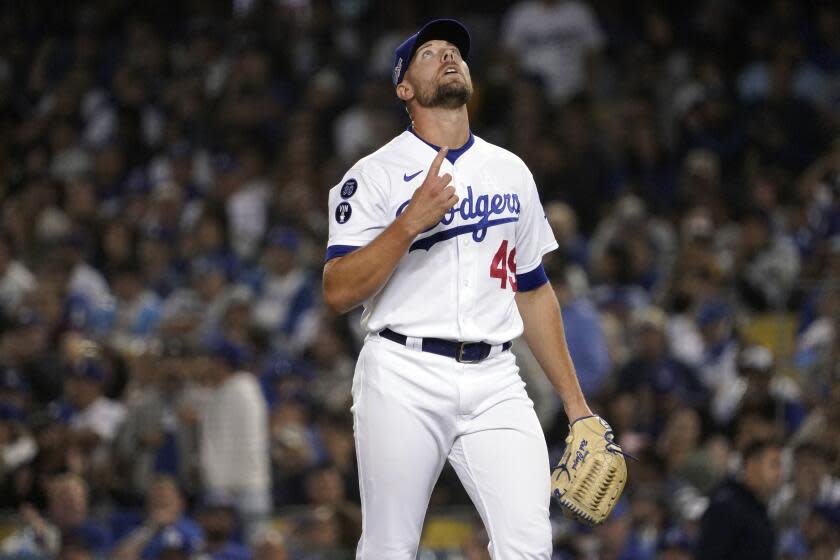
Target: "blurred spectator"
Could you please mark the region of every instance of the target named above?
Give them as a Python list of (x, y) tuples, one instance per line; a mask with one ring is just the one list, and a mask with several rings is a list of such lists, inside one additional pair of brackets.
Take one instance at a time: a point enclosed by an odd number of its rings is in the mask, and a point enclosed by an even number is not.
[(224, 167), (225, 174), (219, 185), (226, 200), (226, 210), (231, 246), (240, 258), (248, 259), (253, 257), (266, 230), (268, 198), (271, 187), (265, 175), (265, 167), (264, 156), (256, 146), (241, 149), (231, 164), (232, 168)]
[(511, 7), (502, 23), (502, 42), (511, 55), (516, 58), (523, 71), (537, 75), (542, 79), (549, 95), (556, 102), (561, 102), (584, 90), (591, 90), (593, 86), (595, 58), (605, 45), (606, 41), (597, 19), (587, 4), (576, 0), (524, 0)]
[[(801, 45), (795, 41), (785, 40), (778, 43), (769, 66), (767, 96), (753, 104), (750, 108), (747, 130), (750, 137), (753, 156), (774, 164), (795, 173), (802, 171), (826, 146), (828, 138), (821, 116), (812, 102), (806, 97), (797, 94), (795, 81), (797, 77), (808, 79), (804, 74), (807, 68), (799, 67), (804, 73), (797, 76), (797, 66), (802, 54)], [(818, 75), (812, 74), (809, 94), (819, 98), (822, 93)]]
[(742, 218), (740, 240), (735, 258), (738, 290), (743, 302), (752, 310), (761, 311), (782, 310), (786, 309), (792, 285), (798, 275), (800, 265), (798, 252), (790, 239), (773, 231), (769, 216), (760, 211), (752, 211)]
[(317, 297), (311, 275), (299, 262), (299, 239), (294, 230), (278, 228), (269, 233), (268, 242), (261, 256), (262, 272), (256, 283), (253, 309), (254, 323), (273, 337), (278, 337), (281, 344), (274, 345), (294, 350), (304, 347), (310, 342), (313, 326), (317, 321), (315, 302)]
[(247, 548), (235, 540), (237, 532), (237, 514), (232, 502), (221, 496), (206, 495), (203, 499), (196, 514), (196, 518), (204, 533), (204, 543), (202, 552), (213, 560), (250, 560), (251, 554)]
[(111, 537), (109, 531), (89, 518), (89, 498), (87, 485), (79, 476), (72, 474), (62, 474), (50, 480), (47, 514), (44, 518), (35, 508), (28, 504), (22, 506), (20, 513), (24, 526), (5, 539), (0, 548), (4, 554), (23, 557), (28, 555), (52, 557), (58, 554), (63, 542), (68, 539), (81, 541), (85, 547), (97, 553), (105, 553), (111, 545)]
[(764, 559), (774, 557), (776, 542), (776, 534), (767, 512), (767, 503), (778, 489), (781, 482), (781, 445), (776, 440), (758, 440), (749, 444), (743, 453), (742, 476), (727, 481), (713, 493), (709, 506), (703, 517), (696, 556), (697, 560), (728, 557)]
[(716, 237), (720, 235), (715, 229), (710, 213), (705, 209), (697, 207), (691, 210), (683, 217), (680, 226), (681, 239), (678, 255), (670, 274), (670, 291), (667, 295), (667, 309), (669, 313), (667, 329), (668, 345), (675, 357), (695, 367), (700, 367), (703, 362), (705, 346), (695, 315), (705, 304), (719, 297), (724, 271), (724, 251), (717, 246)]
[(201, 548), (203, 540), (202, 530), (197, 523), (185, 515), (185, 505), (183, 497), (174, 479), (168, 476), (160, 476), (149, 484), (146, 499), (146, 516), (142, 526), (133, 531), (114, 546), (113, 556), (127, 560), (149, 560), (173, 556), (170, 551), (177, 550), (191, 555), (198, 552)]
[(341, 515), (343, 520), (343, 541), (353, 543), (361, 534), (361, 525), (362, 519), (360, 506), (348, 501), (345, 491), (345, 487), (341, 471), (334, 465), (327, 463), (309, 470), (305, 482), (307, 501), (312, 506), (328, 506)]
[(577, 215), (572, 207), (563, 202), (555, 201), (545, 205), (546, 217), (551, 227), (559, 246), (558, 250), (545, 256), (546, 262), (559, 261), (571, 266), (586, 267), (588, 263), (588, 244), (579, 231)]
[(567, 269), (551, 274), (552, 285), (561, 307), (562, 316), (568, 346), (582, 390), (590, 398), (599, 394), (603, 390), (612, 366), (606, 340), (597, 310), (589, 298), (575, 289), (572, 271)]
[(252, 541), (252, 547), (254, 551), (253, 560), (291, 560), (287, 551), (286, 544), (286, 539), (277, 531), (273, 529), (264, 529), (257, 532)]
[(312, 423), (310, 402), (304, 395), (298, 395), (275, 403), (270, 415), (271, 451), (272, 467), (275, 473), (274, 480), (274, 500), (277, 505), (306, 503), (305, 487), (303, 482), (310, 469), (316, 465), (321, 457), (321, 452), (316, 432)]
[(728, 304), (718, 300), (703, 302), (696, 313), (696, 322), (703, 341), (703, 350), (699, 368), (700, 378), (704, 386), (712, 393), (724, 384), (735, 378), (737, 374), (736, 362), (739, 349), (739, 345), (735, 337), (732, 310)]
[(191, 411), (199, 409), (198, 400), (190, 386), (188, 363), (193, 357), (183, 341), (171, 339), (163, 342), (162, 355), (153, 361), (154, 375), (147, 385), (140, 388), (133, 401), (129, 404), (125, 420), (117, 434), (114, 451), (119, 475), (123, 481), (119, 489), (129, 496), (141, 494), (157, 474), (166, 474), (178, 481), (181, 488), (195, 492), (198, 469), (198, 425)]
[[(12, 367), (0, 367), (0, 404), (8, 406), (8, 411), (13, 412), (7, 419), (15, 418), (19, 420), (23, 420), (24, 413), (28, 411), (30, 407), (30, 386), (28, 380), (19, 369)], [(16, 414), (20, 415), (19, 419)]]
[(304, 355), (313, 365), (315, 369), (315, 375), (313, 380), (310, 384), (310, 389), (315, 397), (329, 409), (335, 411), (345, 409), (351, 399), (350, 394), (354, 369), (353, 360), (350, 355), (351, 348), (347, 337), (343, 336), (336, 325), (327, 324), (322, 326), (313, 338)]
[(832, 560), (837, 557), (838, 550), (840, 550), (840, 508), (836, 505), (817, 505), (811, 512), (802, 525), (802, 534), (807, 547), (807, 558)]
[(631, 287), (635, 290), (641, 288), (645, 292), (635, 296), (640, 300), (646, 300), (661, 289), (661, 282), (673, 263), (676, 241), (672, 227), (668, 223), (649, 215), (644, 201), (633, 195), (627, 195), (617, 200), (611, 213), (600, 222), (590, 242), (595, 282), (604, 286), (604, 290), (613, 291), (618, 287)]
[(642, 407), (654, 407), (649, 410), (640, 411), (642, 416), (658, 418), (657, 424), (677, 409), (702, 403), (706, 397), (706, 392), (700, 381), (696, 370), (670, 355), (665, 341), (665, 326), (666, 316), (660, 308), (650, 307), (639, 311), (633, 315), (632, 324), (636, 351), (634, 356), (619, 370), (617, 380), (617, 389), (623, 392), (632, 392), (638, 394)]
[(271, 488), (268, 441), (268, 416), (266, 403), (254, 375), (240, 368), (247, 365), (243, 348), (225, 339), (215, 339), (207, 349), (208, 356), (203, 365), (205, 370), (204, 381), (212, 392), (200, 411), (200, 462), (205, 491), (226, 497), (232, 501), (243, 524), (246, 536), (251, 536), (271, 510)]
[(613, 511), (604, 523), (594, 528), (593, 532), (597, 539), (597, 554), (599, 558), (610, 559), (646, 560), (652, 558), (654, 553), (653, 547), (643, 541), (638, 531), (634, 527), (628, 500), (626, 497), (620, 500)]
[(657, 451), (663, 463), (667, 477), (665, 490), (672, 491), (686, 484), (703, 492), (707, 493), (724, 478), (729, 467), (728, 463), (729, 455), (728, 443), (720, 435), (709, 437), (704, 441), (700, 415), (695, 409), (685, 408), (674, 411), (669, 417), (657, 441)]
[(23, 409), (6, 402), (0, 402), (0, 503), (7, 507), (18, 507), (26, 492), (26, 479), (32, 475), (30, 466), (38, 451), (37, 444), (26, 423)]
[(677, 527), (673, 527), (664, 533), (657, 547), (658, 552), (656, 558), (659, 560), (692, 560), (694, 557), (694, 549), (695, 545), (692, 538), (684, 531)]
[(770, 513), (780, 531), (795, 530), (801, 526), (814, 506), (821, 505), (830, 507), (840, 505), (840, 479), (832, 474), (829, 454), (826, 448), (818, 443), (810, 443), (806, 442), (793, 449), (790, 473), (790, 480), (783, 485), (770, 504)]
[(67, 443), (85, 457), (87, 465), (97, 470), (110, 468), (111, 444), (126, 414), (125, 406), (120, 402), (116, 402), (104, 396), (104, 385), (107, 373), (102, 363), (97, 360), (88, 358), (70, 366), (65, 382), (65, 398), (69, 408), (67, 420), (70, 428), (71, 440)]
[(356, 542), (343, 540), (347, 533), (345, 519), (341, 514), (327, 506), (322, 506), (311, 511), (298, 521), (296, 534), (303, 549), (300, 560), (348, 560), (354, 556), (349, 549)]
[(56, 256), (69, 272), (66, 288), (67, 295), (69, 299), (68, 306), (76, 305), (82, 314), (82, 321), (71, 316), (75, 326), (83, 329), (99, 326), (102, 320), (102, 315), (110, 306), (112, 302), (112, 296), (107, 281), (102, 273), (87, 263), (88, 240), (83, 232), (78, 231), (68, 234), (65, 238), (60, 240)]
[(232, 300), (238, 297), (249, 297), (247, 288), (229, 284), (230, 267), (226, 260), (216, 257), (205, 257), (191, 262), (189, 266), (190, 284), (171, 293), (165, 301), (162, 313), (163, 329), (187, 338), (192, 342), (199, 342), (213, 335), (219, 330), (225, 310)]
[(352, 418), (345, 413), (334, 413), (322, 415), (317, 422), (319, 440), (323, 447), (327, 460), (338, 471), (343, 487), (343, 493), (353, 504), (358, 503), (359, 491), (358, 477)]
[(45, 318), (33, 310), (24, 308), (5, 321), (4, 329), (0, 329), (0, 363), (10, 367), (18, 373), (9, 376), (8, 369), (3, 382), (12, 384), (5, 387), (8, 396), (19, 406), (24, 407), (30, 396), (35, 403), (45, 404), (58, 397), (62, 390), (61, 370), (57, 365), (60, 358), (50, 338), (49, 325), (45, 323)]
[(114, 293), (114, 300), (113, 305), (108, 311), (108, 317), (104, 319), (104, 329), (110, 330), (110, 337), (115, 345), (127, 346), (136, 341), (140, 341), (149, 337), (156, 332), (160, 319), (162, 306), (159, 297), (153, 292), (144, 287), (139, 267), (127, 264), (111, 270), (110, 280)]
[(25, 295), (34, 289), (36, 282), (35, 276), (28, 270), (24, 264), (14, 258), (14, 246), (12, 240), (8, 236), (0, 234), (0, 313), (10, 315), (16, 312), (18, 307), (22, 302)]
[(724, 426), (741, 410), (762, 410), (768, 416), (776, 415), (779, 423), (783, 425), (787, 433), (792, 433), (797, 429), (804, 418), (806, 411), (800, 390), (793, 380), (785, 376), (776, 374), (776, 366), (774, 356), (768, 348), (760, 345), (751, 345), (740, 351), (737, 362), (738, 376), (728, 380), (720, 386), (712, 401), (712, 413), (719, 425)]
[(346, 110), (335, 121), (334, 127), (336, 154), (344, 162), (351, 163), (376, 149), (390, 138), (390, 132), (394, 130), (396, 124), (391, 114), (386, 109), (390, 94), (389, 88), (383, 87), (385, 82), (378, 78), (374, 80), (369, 80), (360, 87), (360, 101)]
[(798, 335), (794, 357), (795, 363), (802, 373), (803, 384), (809, 394), (822, 396), (826, 395), (832, 382), (831, 376), (833, 353), (836, 342), (837, 318), (840, 314), (840, 290), (836, 287), (826, 287), (815, 294), (815, 315), (808, 325), (804, 327)]

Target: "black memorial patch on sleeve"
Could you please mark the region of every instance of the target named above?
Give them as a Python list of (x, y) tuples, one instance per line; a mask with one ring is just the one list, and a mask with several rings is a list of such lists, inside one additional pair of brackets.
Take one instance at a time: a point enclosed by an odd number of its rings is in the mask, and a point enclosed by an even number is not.
[(352, 214), (352, 209), (351, 205), (347, 202), (341, 202), (336, 208), (335, 215), (335, 219), (339, 224), (343, 224), (347, 222), (350, 218)]
[(342, 186), (340, 192), (340, 196), (344, 199), (348, 199), (352, 197), (355, 193), (358, 187), (358, 184), (356, 180), (350, 177)]

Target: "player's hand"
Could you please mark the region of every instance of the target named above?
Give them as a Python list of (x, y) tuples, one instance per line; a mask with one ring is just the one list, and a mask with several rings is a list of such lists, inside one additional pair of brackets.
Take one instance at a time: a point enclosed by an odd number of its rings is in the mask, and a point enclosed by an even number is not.
[(428, 174), (421, 186), (416, 189), (410, 202), (400, 217), (404, 222), (412, 235), (416, 235), (432, 227), (440, 221), (444, 214), (454, 206), (459, 200), (455, 192), (455, 187), (450, 184), (452, 176), (447, 173), (440, 177), (439, 173), (442, 163), (449, 149), (443, 146), (440, 150), (430, 166)]

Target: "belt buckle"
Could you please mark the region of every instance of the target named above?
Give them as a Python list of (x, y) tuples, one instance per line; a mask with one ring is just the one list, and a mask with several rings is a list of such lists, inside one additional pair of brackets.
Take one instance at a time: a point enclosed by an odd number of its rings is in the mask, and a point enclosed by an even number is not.
[(475, 364), (481, 362), (483, 358), (476, 359), (472, 360), (465, 360), (463, 356), (467, 345), (472, 343), (464, 342), (459, 342), (456, 355), (456, 361), (460, 363)]

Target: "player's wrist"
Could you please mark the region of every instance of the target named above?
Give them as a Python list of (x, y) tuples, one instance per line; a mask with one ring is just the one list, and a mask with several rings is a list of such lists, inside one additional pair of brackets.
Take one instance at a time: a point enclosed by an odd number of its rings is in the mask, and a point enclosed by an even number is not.
[(564, 405), (565, 411), (570, 423), (572, 423), (576, 420), (588, 416), (593, 416), (593, 413), (585, 401), (581, 401)]
[(403, 212), (394, 222), (395, 226), (401, 231), (408, 240), (412, 240), (424, 230), (421, 225), (417, 223), (413, 220), (408, 212)]

